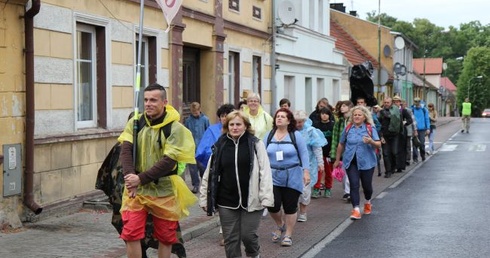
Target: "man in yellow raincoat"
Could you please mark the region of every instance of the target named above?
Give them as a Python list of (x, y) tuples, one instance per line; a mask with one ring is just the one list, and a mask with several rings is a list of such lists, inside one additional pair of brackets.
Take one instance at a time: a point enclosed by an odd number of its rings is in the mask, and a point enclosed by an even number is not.
[[(121, 144), (121, 161), (123, 169), (125, 183), (121, 211), (123, 222), (123, 230), (120, 237), (126, 241), (128, 258), (141, 257), (141, 252), (140, 240), (145, 237), (145, 224), (148, 213), (153, 214), (154, 228), (154, 235), (159, 240), (158, 258), (171, 257), (171, 245), (177, 242), (176, 230), (179, 220), (188, 214), (188, 207), (195, 203), (197, 199), (188, 188), (183, 180), (178, 174), (178, 164), (188, 163), (195, 164), (194, 154), (195, 146), (191, 132), (180, 123), (180, 114), (168, 103), (165, 88), (158, 84), (152, 84), (144, 89), (144, 105), (145, 111), (143, 115), (146, 122), (144, 127), (139, 130), (137, 137), (137, 153), (133, 153), (133, 121), (128, 122), (123, 132), (118, 139)], [(163, 129), (166, 124), (170, 124), (170, 133), (167, 139)], [(132, 163), (134, 154), (137, 158), (136, 166)]]

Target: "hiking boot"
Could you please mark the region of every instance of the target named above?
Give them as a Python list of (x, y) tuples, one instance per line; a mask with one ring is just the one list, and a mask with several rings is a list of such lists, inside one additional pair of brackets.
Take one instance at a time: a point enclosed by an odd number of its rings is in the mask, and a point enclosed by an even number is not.
[(361, 219), (361, 215), (360, 211), (359, 211), (355, 209), (353, 209), (351, 213), (350, 219), (353, 220), (359, 220)]
[(320, 197), (320, 190), (316, 188), (314, 188), (312, 193), (311, 198), (312, 198), (316, 199)]
[(327, 198), (331, 198), (331, 189), (327, 189), (329, 188), (325, 189), (324, 193), (324, 197)]
[(367, 215), (371, 214), (372, 209), (372, 205), (369, 203), (365, 203), (364, 206), (364, 214)]
[(298, 216), (297, 221), (300, 222), (305, 222), (307, 221), (307, 217), (306, 213), (302, 214), (301, 212)]

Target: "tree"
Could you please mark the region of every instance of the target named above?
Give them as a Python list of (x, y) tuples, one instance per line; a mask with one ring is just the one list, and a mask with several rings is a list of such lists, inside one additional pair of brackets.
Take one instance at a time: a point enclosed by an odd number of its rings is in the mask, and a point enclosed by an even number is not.
[[(479, 115), (483, 109), (490, 106), (490, 78), (486, 75), (490, 74), (490, 47), (474, 47), (469, 50), (464, 60), (463, 66), (463, 70), (457, 84), (458, 85), (457, 92), (457, 102), (459, 107), (466, 97), (468, 97), (472, 103), (473, 111), (473, 115)], [(483, 76), (480, 78), (477, 76)]]

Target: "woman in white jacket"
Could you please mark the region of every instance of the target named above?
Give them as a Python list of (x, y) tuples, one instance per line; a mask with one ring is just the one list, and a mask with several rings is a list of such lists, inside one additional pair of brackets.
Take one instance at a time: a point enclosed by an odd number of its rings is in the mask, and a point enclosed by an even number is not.
[(253, 131), (250, 122), (245, 114), (240, 111), (234, 111), (227, 115), (223, 128), (223, 134), (212, 148), (212, 155), (202, 179), (202, 183), (200, 191), (200, 206), (211, 216), (216, 208), (219, 212), (225, 245), (226, 257), (241, 257), (241, 242), (245, 247), (246, 257), (259, 257), (260, 249), (257, 232), (260, 222), (262, 212), (265, 207), (272, 207), (274, 203), (273, 188), (271, 172), (268, 156), (263, 142), (253, 135)]

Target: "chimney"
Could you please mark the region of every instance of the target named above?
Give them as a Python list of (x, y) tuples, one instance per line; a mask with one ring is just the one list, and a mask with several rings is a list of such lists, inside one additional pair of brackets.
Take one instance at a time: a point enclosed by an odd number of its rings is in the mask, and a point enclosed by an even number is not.
[(344, 3), (330, 3), (330, 8), (344, 13), (346, 12), (346, 7), (342, 4)]
[(357, 15), (357, 11), (349, 11), (349, 13), (351, 16), (358, 17)]

